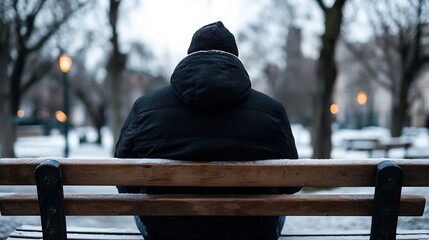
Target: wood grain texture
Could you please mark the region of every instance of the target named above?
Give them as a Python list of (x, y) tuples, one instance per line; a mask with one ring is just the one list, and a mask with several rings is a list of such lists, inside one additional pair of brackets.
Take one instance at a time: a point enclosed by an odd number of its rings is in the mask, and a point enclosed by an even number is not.
[[(198, 215), (203, 216), (279, 216), (283, 215), (292, 216), (371, 216), (373, 211), (373, 195), (330, 194), (266, 195), (157, 195), (135, 194), (67, 194), (65, 198), (66, 215), (85, 215), (89, 216), (120, 215), (167, 216), (173, 215), (182, 216)], [(0, 209), (2, 215), (38, 215), (39, 211), (37, 198), (37, 194), (0, 194)], [(401, 197), (400, 216), (422, 216), (424, 209), (425, 197), (417, 195), (405, 195)]]
[[(328, 187), (351, 186), (374, 186), (375, 166), (384, 159), (356, 160), (275, 160), (240, 162), (195, 162), (152, 159), (55, 159), (62, 163), (63, 184), (68, 185), (117, 185), (140, 186), (268, 186), (295, 186)], [(0, 185), (29, 185), (35, 182), (33, 174), (35, 167), (47, 158), (29, 159), (0, 159)], [(412, 160), (408, 159), (395, 160), (400, 165), (404, 172), (403, 186), (429, 186), (429, 159)]]

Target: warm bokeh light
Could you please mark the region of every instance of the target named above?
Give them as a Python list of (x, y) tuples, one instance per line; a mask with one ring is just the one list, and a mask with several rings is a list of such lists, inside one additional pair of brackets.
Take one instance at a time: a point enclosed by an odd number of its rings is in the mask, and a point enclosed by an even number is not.
[(357, 96), (357, 102), (359, 105), (363, 105), (366, 104), (367, 100), (367, 94), (365, 92), (361, 91), (360, 91)]
[(17, 111), (17, 116), (20, 118), (24, 117), (25, 113), (25, 111), (21, 109)]
[(60, 111), (56, 111), (55, 116), (58, 121), (62, 123), (66, 122), (67, 120), (67, 116), (64, 112)]
[(331, 104), (330, 109), (331, 114), (335, 115), (338, 114), (339, 110), (339, 108), (337, 104)]
[(69, 56), (65, 54), (61, 54), (60, 58), (59, 59), (59, 65), (62, 72), (65, 73), (69, 72), (72, 66), (72, 60)]

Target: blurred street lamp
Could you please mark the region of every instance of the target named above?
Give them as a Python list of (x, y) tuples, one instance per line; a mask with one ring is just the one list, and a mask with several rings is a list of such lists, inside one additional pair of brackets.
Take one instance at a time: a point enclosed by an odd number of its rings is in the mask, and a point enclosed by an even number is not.
[(20, 108), (17, 112), (17, 115), (19, 118), (23, 118), (25, 115), (25, 111), (21, 109)]
[(358, 104), (361, 105), (365, 105), (367, 101), (367, 95), (364, 91), (360, 91), (359, 93), (358, 91), (357, 99), (356, 99)]
[(331, 114), (334, 115), (338, 114), (339, 110), (339, 108), (337, 104), (333, 103), (332, 105), (331, 103), (330, 110)]
[(367, 113), (367, 108), (366, 104), (368, 99), (366, 92), (362, 91), (359, 91), (357, 95), (357, 96), (356, 100), (359, 105), (362, 106), (361, 112), (360, 115), (361, 115), (359, 119), (360, 119), (360, 124), (358, 124), (362, 127), (366, 127), (367, 125), (366, 119)]
[(68, 157), (69, 155), (68, 133), (69, 129), (69, 106), (68, 87), (68, 83), (67, 74), (70, 70), (72, 66), (72, 60), (69, 56), (65, 54), (61, 54), (59, 58), (59, 66), (62, 73), (63, 83), (64, 106), (63, 113), (64, 115), (62, 119), (64, 122), (64, 136), (65, 140), (64, 157)]
[(62, 111), (56, 111), (55, 116), (55, 117), (57, 120), (58, 121), (62, 123), (65, 123), (67, 121), (67, 117), (65, 113)]

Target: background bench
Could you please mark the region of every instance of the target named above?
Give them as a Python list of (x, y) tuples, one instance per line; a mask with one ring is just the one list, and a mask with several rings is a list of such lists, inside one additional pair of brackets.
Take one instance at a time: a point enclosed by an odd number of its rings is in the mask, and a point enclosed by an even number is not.
[[(217, 216), (221, 215), (308, 216), (372, 216), (371, 239), (394, 239), (396, 235), (397, 216), (420, 216), (424, 213), (425, 197), (417, 195), (401, 195), (401, 186), (429, 186), (429, 160), (397, 160), (393, 161), (371, 160), (283, 160), (240, 162), (192, 162), (149, 159), (99, 159), (95, 160), (71, 159), (57, 159), (57, 161), (44, 161), (47, 159), (0, 159), (0, 185), (32, 185), (37, 184), (38, 194), (24, 193), (0, 193), (0, 210), (2, 215), (41, 215), (42, 230), (31, 227), (24, 227), (12, 233), (10, 239), (41, 239), (42, 231), (45, 239), (66, 239), (66, 230), (65, 215), (109, 216), (114, 215), (144, 215), (149, 216), (194, 215)], [(188, 186), (198, 186), (291, 187), (295, 186), (312, 187), (350, 187), (375, 186), (374, 194), (361, 195), (351, 194), (306, 194), (284, 195), (171, 195), (121, 194), (63, 194), (63, 185)], [(138, 233), (110, 232), (100, 229), (68, 229), (68, 239), (142, 239)], [(345, 239), (351, 235), (354, 239), (368, 239), (368, 234), (344, 233), (309, 233), (305, 235), (285, 235), (281, 239), (324, 239)], [(398, 235), (396, 239), (428, 239), (429, 231), (414, 231)]]
[(17, 137), (28, 137), (41, 136), (45, 135), (45, 130), (43, 126), (41, 125), (23, 125), (19, 126), (16, 126), (16, 133)]
[(389, 151), (392, 149), (404, 149), (404, 157), (408, 156), (408, 149), (413, 146), (411, 141), (400, 138), (392, 138), (384, 139), (374, 138), (357, 137), (351, 138), (344, 139), (344, 142), (346, 150), (368, 151), (368, 155), (370, 158), (374, 157), (374, 151), (383, 151), (383, 157), (385, 158), (389, 157)]

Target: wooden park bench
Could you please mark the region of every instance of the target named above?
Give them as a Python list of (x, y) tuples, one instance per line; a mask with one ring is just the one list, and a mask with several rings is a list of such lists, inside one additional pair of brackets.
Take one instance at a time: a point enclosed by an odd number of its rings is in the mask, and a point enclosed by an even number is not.
[(16, 133), (17, 137), (28, 137), (41, 136), (45, 135), (45, 131), (42, 125), (25, 125), (23, 126), (16, 126)]
[(370, 152), (370, 157), (373, 157), (373, 152), (378, 150), (379, 151), (383, 151), (384, 153), (383, 157), (388, 157), (390, 149), (403, 149), (404, 151), (404, 157), (408, 155), (408, 150), (412, 145), (412, 144), (409, 140), (405, 140), (400, 138), (389, 138), (389, 139), (382, 141), (378, 142), (378, 143)]
[(389, 151), (392, 149), (404, 149), (404, 157), (408, 156), (408, 150), (412, 145), (411, 141), (404, 140), (400, 138), (392, 138), (386, 139), (380, 140), (382, 139), (374, 138), (357, 137), (355, 138), (349, 138), (344, 140), (345, 144), (347, 150), (368, 151), (368, 155), (371, 159), (374, 155), (374, 152), (378, 151), (382, 151), (385, 158), (389, 157)]
[(345, 147), (346, 150), (368, 151), (374, 149), (374, 147), (378, 145), (380, 141), (379, 138), (375, 137), (368, 137), (356, 136), (354, 137), (349, 137), (343, 140)]
[[(371, 229), (366, 233), (355, 233), (333, 234), (313, 232), (283, 235), (280, 239), (370, 239), (425, 239), (429, 239), (429, 229), (416, 232), (397, 233), (398, 216), (419, 216), (423, 215), (426, 199), (419, 195), (404, 195), (400, 193), (403, 186), (429, 187), (429, 160), (400, 160), (388, 161), (381, 159), (353, 160), (279, 160), (236, 162), (193, 162), (153, 159), (61, 159), (49, 160), (37, 158), (35, 159), (0, 159), (0, 185), (37, 185), (37, 193), (0, 193), (0, 209), (2, 215), (18, 216), (25, 215), (41, 215), (41, 228), (25, 226), (18, 229), (10, 235), (9, 240), (37, 239), (54, 240), (71, 239), (143, 239), (137, 232), (129, 232), (90, 228), (82, 229), (66, 228), (65, 215), (106, 216), (121, 215), (170, 216), (174, 215), (181, 216), (253, 216), (372, 216)], [(283, 195), (184, 195), (116, 194), (63, 194), (63, 185), (71, 185), (114, 186), (118, 185), (135, 186), (195, 186), (288, 187), (292, 186), (315, 187), (348, 187), (375, 186), (374, 194), (305, 194)]]

